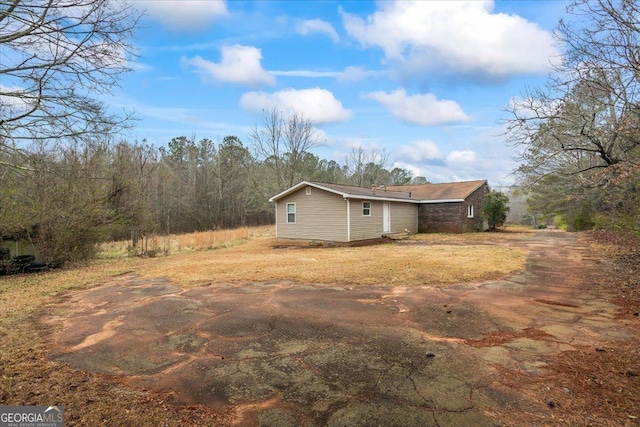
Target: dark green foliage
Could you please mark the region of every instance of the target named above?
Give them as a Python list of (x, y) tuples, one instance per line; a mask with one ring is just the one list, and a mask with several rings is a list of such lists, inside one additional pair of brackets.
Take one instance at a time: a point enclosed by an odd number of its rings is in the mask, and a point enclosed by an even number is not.
[(390, 171), (390, 180), (389, 185), (407, 185), (411, 184), (413, 178), (413, 174), (407, 170), (402, 168), (396, 167)]
[(567, 226), (567, 231), (581, 231), (588, 230), (592, 229), (594, 224), (593, 217), (593, 211), (590, 206), (586, 202), (569, 211), (566, 216)]
[(494, 230), (498, 227), (504, 225), (509, 211), (508, 202), (508, 197), (500, 191), (490, 191), (485, 197), (485, 201), (483, 207), (483, 216), (487, 222), (489, 230)]

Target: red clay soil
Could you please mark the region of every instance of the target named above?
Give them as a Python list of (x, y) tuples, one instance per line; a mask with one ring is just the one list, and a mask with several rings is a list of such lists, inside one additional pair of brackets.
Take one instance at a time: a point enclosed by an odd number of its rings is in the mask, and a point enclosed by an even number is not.
[[(133, 390), (148, 390), (160, 396), (171, 396), (171, 406), (216, 414), (215, 425), (270, 426), (324, 425), (347, 426), (387, 425), (424, 426), (637, 425), (640, 414), (640, 370), (637, 346), (639, 321), (637, 272), (624, 262), (639, 260), (628, 247), (625, 253), (595, 253), (587, 240), (606, 236), (541, 231), (530, 240), (507, 243), (530, 249), (525, 271), (500, 281), (439, 287), (340, 287), (317, 284), (283, 283), (216, 284), (188, 290), (162, 279), (142, 282), (133, 273), (99, 288), (66, 294), (58, 315), (45, 319), (56, 331), (49, 357), (79, 371), (127, 384)], [(71, 426), (75, 424), (80, 407), (67, 407)], [(107, 418), (104, 425), (119, 424)]]

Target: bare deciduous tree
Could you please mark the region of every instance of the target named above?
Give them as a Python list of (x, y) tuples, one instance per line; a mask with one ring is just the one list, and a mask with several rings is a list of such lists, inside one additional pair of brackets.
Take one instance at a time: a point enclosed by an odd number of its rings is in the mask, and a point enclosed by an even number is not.
[(352, 148), (351, 153), (345, 159), (345, 166), (350, 179), (353, 184), (357, 186), (364, 186), (386, 184), (381, 180), (388, 177), (389, 172), (385, 170), (390, 156), (384, 149), (380, 152), (373, 150), (368, 152), (362, 147)]
[(575, 0), (568, 8), (569, 18), (561, 21), (556, 34), (564, 50), (553, 77), (548, 80), (546, 88), (530, 90), (523, 100), (513, 103), (508, 109), (514, 116), (507, 123), (509, 141), (520, 148), (525, 166), (521, 171), (530, 177), (558, 173), (577, 176), (590, 170), (601, 169), (623, 162), (632, 162), (640, 145), (637, 128), (640, 121), (640, 65), (637, 47), (640, 42), (640, 9), (637, 2), (629, 0)]
[(130, 68), (129, 63), (134, 54), (130, 40), (140, 15), (132, 6), (118, 0), (0, 0), (0, 104), (0, 149), (11, 149), (11, 145), (25, 141), (88, 137), (114, 130), (126, 124), (130, 117), (128, 113), (117, 114), (109, 110), (98, 97), (109, 93), (119, 82), (120, 76)]
[(274, 108), (263, 112), (263, 119), (262, 126), (254, 125), (249, 135), (249, 139), (257, 159), (262, 160), (269, 163), (272, 167), (276, 184), (278, 188), (283, 187), (285, 183), (282, 164), (283, 136), (284, 119), (280, 110)]
[(288, 185), (293, 186), (299, 177), (301, 163), (304, 156), (314, 148), (322, 144), (322, 141), (310, 120), (304, 118), (303, 114), (293, 113), (286, 121), (284, 133), (285, 151), (288, 174)]
[(295, 184), (299, 176), (301, 162), (305, 154), (323, 143), (318, 133), (314, 128), (312, 122), (299, 113), (294, 113), (286, 119), (278, 108), (274, 108), (263, 112), (263, 122), (261, 127), (254, 126), (249, 136), (256, 158), (262, 160), (272, 168), (276, 184), (279, 191)]
[[(590, 226), (594, 215), (613, 217), (620, 214), (636, 216), (639, 198), (627, 190), (637, 188), (640, 182), (640, 130), (640, 56), (638, 52), (640, 41), (640, 7), (635, 0), (573, 0), (567, 9), (569, 15), (560, 22), (556, 34), (562, 48), (562, 56), (544, 88), (529, 91), (522, 101), (513, 103), (508, 110), (514, 115), (507, 123), (509, 141), (520, 150), (522, 163), (518, 171), (530, 191), (530, 206), (545, 215), (565, 215), (570, 228), (579, 229)], [(609, 203), (613, 199), (632, 203)], [(636, 220), (635, 229), (640, 229)]]

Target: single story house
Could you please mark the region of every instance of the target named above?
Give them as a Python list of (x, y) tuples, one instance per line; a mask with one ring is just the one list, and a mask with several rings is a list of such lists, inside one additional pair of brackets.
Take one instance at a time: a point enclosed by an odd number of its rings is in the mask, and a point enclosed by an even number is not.
[(484, 224), (480, 214), (485, 195), (490, 190), (486, 180), (449, 183), (396, 186), (383, 186), (371, 188), (304, 181), (268, 199), (275, 204), (276, 238), (341, 242), (350, 242), (378, 238), (385, 235), (400, 233), (435, 232), (451, 232), (458, 233), (483, 229)]

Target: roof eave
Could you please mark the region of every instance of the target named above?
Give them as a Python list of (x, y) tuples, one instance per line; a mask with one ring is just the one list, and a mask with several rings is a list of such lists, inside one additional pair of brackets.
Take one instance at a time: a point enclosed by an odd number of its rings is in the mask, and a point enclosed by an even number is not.
[(343, 197), (346, 199), (367, 200), (386, 201), (394, 202), (413, 203), (420, 203), (420, 200), (412, 199), (393, 198), (376, 196), (358, 195), (347, 194)]
[(418, 201), (418, 203), (423, 204), (429, 204), (446, 203), (450, 203), (463, 202), (466, 200), (464, 199), (425, 199)]
[(305, 185), (309, 185), (308, 184), (305, 180), (279, 193), (272, 197), (267, 201), (272, 202), (273, 202), (287, 195), (296, 191), (301, 188)]
[(348, 194), (340, 191), (325, 187), (316, 183), (305, 181), (299, 183), (270, 198), (268, 201), (270, 202), (274, 202), (288, 195), (293, 193), (306, 186), (317, 188), (328, 192), (340, 195), (344, 197), (348, 196)]
[[(395, 202), (425, 204), (450, 203), (464, 202), (466, 198), (438, 199), (413, 199), (394, 198), (372, 195), (357, 195), (339, 191), (313, 182), (303, 181), (286, 190), (270, 198), (268, 202), (274, 202), (288, 195), (293, 193), (306, 186), (310, 186), (325, 191), (342, 196), (344, 199), (367, 200), (371, 200)], [(469, 194), (471, 194), (483, 185), (487, 181), (485, 180)]]

